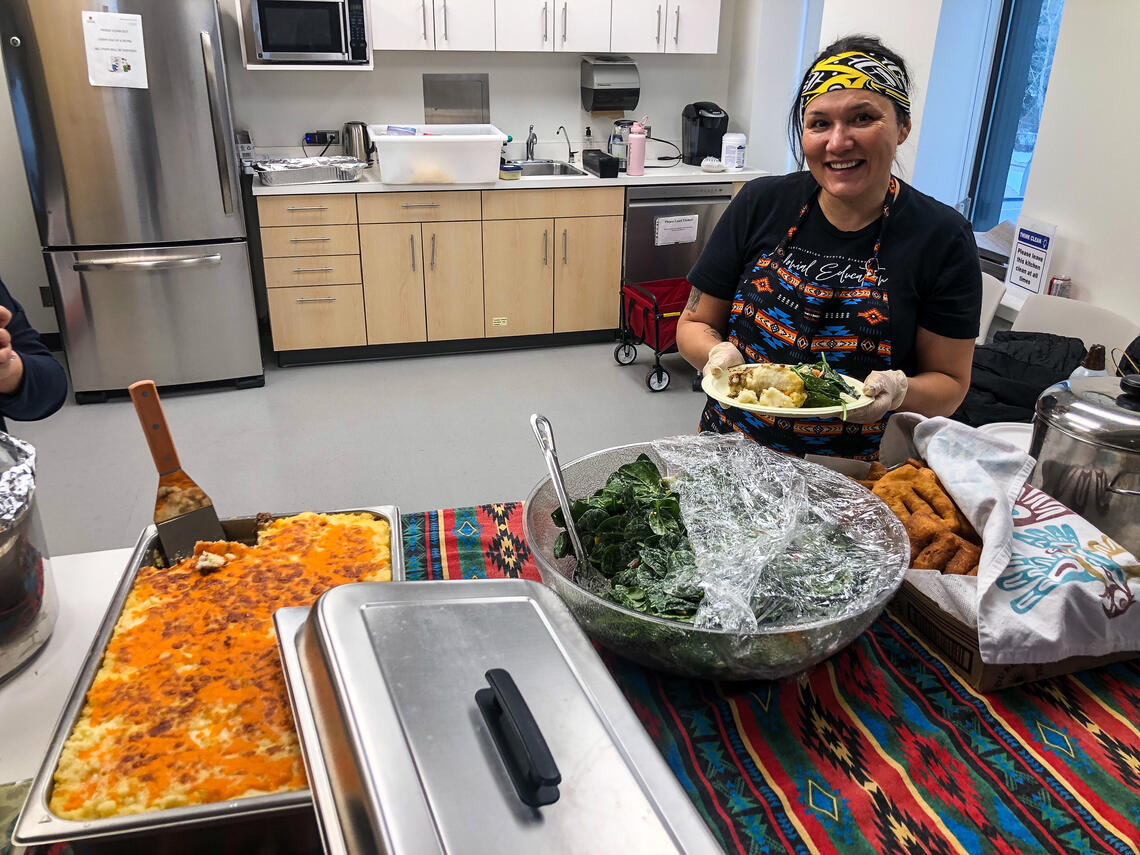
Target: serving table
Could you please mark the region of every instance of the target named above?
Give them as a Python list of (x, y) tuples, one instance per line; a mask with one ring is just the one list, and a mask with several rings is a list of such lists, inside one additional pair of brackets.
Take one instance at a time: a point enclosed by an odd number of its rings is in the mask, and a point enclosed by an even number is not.
[[(783, 682), (711, 683), (663, 675), (602, 651), (605, 661), (646, 728), (726, 852), (935, 852), (939, 853), (1140, 852), (1140, 661), (1135, 660), (984, 695), (976, 693), (888, 613), (853, 644), (806, 674)], [(56, 717), (119, 575), (127, 564), (129, 549), (53, 559), (53, 572), (63, 596), (60, 623), (47, 649), (22, 674), (0, 686), (0, 782), (33, 775)], [(522, 534), (522, 503), (507, 503), (403, 515), (403, 542), (408, 580), (539, 577)], [(83, 847), (61, 845), (36, 852), (80, 853)], [(448, 639), (440, 638), (437, 655), (448, 656)]]

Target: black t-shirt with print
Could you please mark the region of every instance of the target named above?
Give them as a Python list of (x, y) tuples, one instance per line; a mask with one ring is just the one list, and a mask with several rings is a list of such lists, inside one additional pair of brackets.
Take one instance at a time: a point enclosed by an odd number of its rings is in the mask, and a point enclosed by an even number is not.
[[(879, 255), (880, 282), (887, 290), (890, 308), (891, 366), (912, 375), (916, 370), (914, 345), (917, 326), (948, 338), (969, 339), (978, 335), (981, 297), (981, 272), (971, 225), (953, 209), (900, 181), (900, 192), (891, 209)], [(687, 279), (703, 293), (732, 301), (741, 279), (762, 253), (771, 253), (798, 218), (799, 211), (819, 186), (808, 171), (781, 176), (757, 178), (745, 184), (723, 215)], [(823, 285), (844, 283), (855, 284), (862, 278), (880, 228), (879, 219), (857, 232), (844, 232), (831, 225), (816, 202), (794, 238), (785, 261), (786, 266)]]

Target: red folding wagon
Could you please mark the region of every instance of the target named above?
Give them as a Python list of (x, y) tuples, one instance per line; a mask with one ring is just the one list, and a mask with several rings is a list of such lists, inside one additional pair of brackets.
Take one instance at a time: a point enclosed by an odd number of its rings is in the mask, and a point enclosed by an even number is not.
[(638, 345), (645, 344), (654, 351), (654, 365), (646, 377), (646, 384), (651, 391), (658, 392), (668, 388), (671, 377), (660, 361), (662, 354), (677, 352), (676, 335), (677, 323), (691, 290), (691, 285), (684, 277), (637, 283), (626, 283), (621, 290), (621, 315), (620, 342), (614, 350), (615, 360), (622, 365), (632, 364), (636, 359)]

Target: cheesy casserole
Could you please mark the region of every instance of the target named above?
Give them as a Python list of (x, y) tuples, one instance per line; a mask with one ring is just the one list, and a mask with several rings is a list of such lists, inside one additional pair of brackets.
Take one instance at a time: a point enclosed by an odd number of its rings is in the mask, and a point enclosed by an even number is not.
[(310, 606), (321, 593), (341, 583), (391, 580), (390, 530), (387, 521), (364, 514), (321, 515), (306, 513), (268, 523), (254, 547), (232, 542), (198, 543), (194, 556), (169, 568), (144, 567), (138, 572), (76, 724), (66, 742), (55, 775), (50, 807), (61, 818), (80, 820), (136, 813), (306, 788), (307, 784), (275, 641), (271, 615), (282, 606)]

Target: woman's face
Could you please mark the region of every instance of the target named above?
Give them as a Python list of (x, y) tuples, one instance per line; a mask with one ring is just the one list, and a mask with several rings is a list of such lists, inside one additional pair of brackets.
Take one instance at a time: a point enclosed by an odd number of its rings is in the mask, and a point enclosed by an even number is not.
[(844, 89), (825, 93), (810, 101), (804, 116), (802, 142), (806, 162), (812, 174), (824, 191), (845, 202), (859, 202), (870, 196), (882, 197), (885, 191), (896, 149), (908, 136), (911, 125), (909, 117), (900, 125), (891, 101), (884, 96), (867, 90)]

